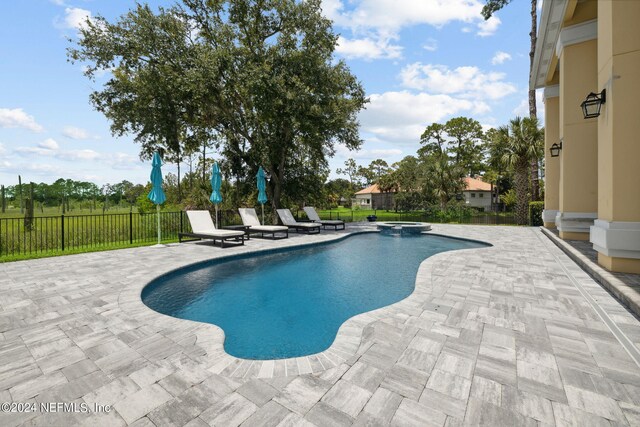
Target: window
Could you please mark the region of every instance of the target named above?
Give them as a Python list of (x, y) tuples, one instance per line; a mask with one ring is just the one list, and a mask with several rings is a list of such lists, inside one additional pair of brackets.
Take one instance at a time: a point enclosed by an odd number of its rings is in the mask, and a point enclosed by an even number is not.
[(484, 194), (485, 193), (479, 193), (479, 197), (482, 198), (483, 198)]
[(475, 193), (471, 193), (471, 197), (474, 198), (476, 197), (476, 194)]

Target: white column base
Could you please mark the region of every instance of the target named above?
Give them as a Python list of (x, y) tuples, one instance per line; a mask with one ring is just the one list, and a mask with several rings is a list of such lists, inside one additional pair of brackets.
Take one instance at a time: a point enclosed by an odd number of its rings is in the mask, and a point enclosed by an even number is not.
[(590, 241), (596, 251), (610, 257), (640, 259), (640, 222), (623, 222), (609, 221), (596, 219), (593, 226), (590, 227)]
[(544, 209), (542, 214), (542, 218), (544, 223), (554, 223), (556, 217), (559, 212), (558, 210)]
[(590, 228), (597, 218), (597, 213), (573, 212), (558, 212), (555, 218), (556, 226), (559, 232), (588, 233), (590, 232)]

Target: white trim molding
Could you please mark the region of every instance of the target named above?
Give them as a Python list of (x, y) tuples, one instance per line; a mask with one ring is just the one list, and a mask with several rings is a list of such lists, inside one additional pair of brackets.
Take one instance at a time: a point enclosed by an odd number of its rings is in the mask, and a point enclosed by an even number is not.
[(560, 58), (563, 48), (567, 46), (584, 42), (598, 38), (597, 37), (597, 19), (570, 26), (562, 29), (558, 38), (556, 46), (556, 56)]
[(559, 97), (560, 92), (559, 91), (559, 85), (554, 85), (550, 86), (546, 86), (544, 89), (544, 96), (543, 96), (545, 100), (549, 98), (558, 97)]
[(561, 232), (589, 233), (590, 229), (597, 217), (597, 212), (558, 212), (555, 218), (556, 228)]
[(640, 259), (640, 222), (627, 222), (609, 221), (597, 219), (590, 228), (590, 241), (596, 251), (610, 257)]
[(558, 210), (544, 209), (542, 214), (542, 218), (544, 223), (555, 223), (555, 219), (557, 215), (559, 212)]

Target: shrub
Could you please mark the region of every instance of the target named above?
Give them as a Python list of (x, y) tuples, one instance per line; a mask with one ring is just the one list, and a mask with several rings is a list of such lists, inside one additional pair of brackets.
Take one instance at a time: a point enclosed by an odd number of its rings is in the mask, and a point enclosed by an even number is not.
[(543, 226), (542, 214), (544, 207), (544, 202), (541, 201), (529, 202), (529, 224), (532, 226)]

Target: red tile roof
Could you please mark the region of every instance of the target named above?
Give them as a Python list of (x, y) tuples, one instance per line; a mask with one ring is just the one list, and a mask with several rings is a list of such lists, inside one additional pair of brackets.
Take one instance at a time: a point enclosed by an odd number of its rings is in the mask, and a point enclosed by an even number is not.
[(356, 195), (371, 194), (377, 193), (381, 193), (381, 191), (377, 184), (374, 184), (361, 190), (355, 193)]
[(464, 191), (491, 191), (491, 184), (483, 181), (482, 180), (469, 177), (464, 177), (466, 187)]

